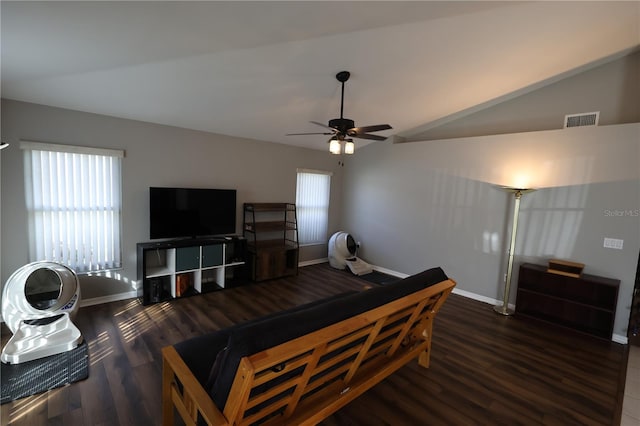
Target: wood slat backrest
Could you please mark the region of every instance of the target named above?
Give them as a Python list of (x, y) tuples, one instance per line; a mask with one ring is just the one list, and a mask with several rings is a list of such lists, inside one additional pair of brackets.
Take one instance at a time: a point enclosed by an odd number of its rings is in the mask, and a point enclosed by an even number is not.
[(433, 318), (455, 285), (454, 281), (446, 280), (348, 319), (279, 345), (241, 359), (224, 412), (225, 417), (233, 424), (259, 424), (267, 421), (278, 423), (294, 415), (302, 404), (320, 394), (330, 393), (336, 396), (350, 391), (352, 383), (370, 370), (389, 363), (395, 358), (405, 360), (407, 355), (414, 356), (421, 352), (421, 364), (428, 364)]

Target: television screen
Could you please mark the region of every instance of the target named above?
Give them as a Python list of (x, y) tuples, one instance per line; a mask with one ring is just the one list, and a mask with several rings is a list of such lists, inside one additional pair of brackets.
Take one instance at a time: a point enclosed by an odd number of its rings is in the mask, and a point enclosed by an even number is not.
[(218, 189), (173, 188), (150, 187), (150, 239), (186, 237), (196, 237), (231, 234), (236, 233), (236, 190)]

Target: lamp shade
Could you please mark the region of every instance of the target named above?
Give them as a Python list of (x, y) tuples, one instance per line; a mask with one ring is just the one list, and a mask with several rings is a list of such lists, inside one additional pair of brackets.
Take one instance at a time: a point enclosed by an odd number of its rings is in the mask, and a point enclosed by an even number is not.
[(329, 148), (330, 152), (333, 154), (340, 154), (341, 152), (341, 148), (340, 141), (337, 140), (337, 139), (333, 139), (330, 141)]
[(345, 143), (345, 154), (353, 154), (355, 149), (355, 146), (353, 142), (349, 141)]

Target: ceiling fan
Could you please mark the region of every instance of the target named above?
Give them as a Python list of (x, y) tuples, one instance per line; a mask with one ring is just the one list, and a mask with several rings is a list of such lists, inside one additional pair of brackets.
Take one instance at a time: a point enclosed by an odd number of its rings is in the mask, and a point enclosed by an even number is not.
[(312, 123), (325, 128), (330, 132), (294, 133), (287, 134), (287, 136), (300, 135), (330, 135), (330, 151), (335, 154), (340, 154), (340, 143), (346, 140), (345, 153), (352, 154), (354, 147), (352, 138), (357, 138), (373, 140), (385, 140), (386, 137), (375, 135), (370, 133), (384, 130), (393, 129), (389, 124), (382, 124), (360, 127), (356, 127), (354, 121), (343, 117), (344, 101), (344, 83), (350, 78), (350, 72), (346, 71), (341, 71), (336, 74), (336, 79), (342, 84), (340, 114), (340, 118), (331, 119), (326, 125), (316, 121), (309, 121)]

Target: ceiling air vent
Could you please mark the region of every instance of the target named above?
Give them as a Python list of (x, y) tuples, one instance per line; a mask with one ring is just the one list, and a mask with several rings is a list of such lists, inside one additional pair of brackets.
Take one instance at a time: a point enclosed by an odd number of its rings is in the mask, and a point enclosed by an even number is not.
[(587, 126), (597, 126), (599, 119), (599, 111), (597, 112), (592, 112), (566, 115), (564, 121), (564, 128), (580, 127)]

